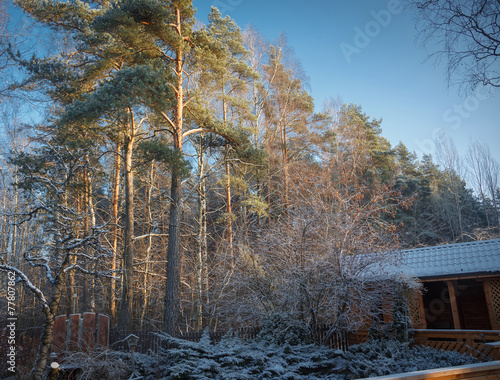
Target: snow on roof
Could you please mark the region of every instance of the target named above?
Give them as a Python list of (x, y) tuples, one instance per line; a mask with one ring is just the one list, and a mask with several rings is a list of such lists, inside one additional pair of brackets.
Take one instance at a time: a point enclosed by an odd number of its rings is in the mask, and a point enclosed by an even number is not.
[(483, 274), (494, 272), (500, 272), (500, 239), (437, 246), (407, 250), (400, 251), (401, 257), (400, 267), (406, 274), (420, 278), (460, 276)]

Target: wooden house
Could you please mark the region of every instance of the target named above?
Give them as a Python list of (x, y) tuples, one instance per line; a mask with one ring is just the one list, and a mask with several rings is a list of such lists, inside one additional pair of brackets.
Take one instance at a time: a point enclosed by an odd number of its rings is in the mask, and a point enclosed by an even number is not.
[(423, 284), (423, 293), (409, 298), (410, 311), (413, 327), (417, 329), (500, 330), (500, 239), (496, 239), (407, 250), (401, 251), (401, 269), (409, 275), (417, 277)]

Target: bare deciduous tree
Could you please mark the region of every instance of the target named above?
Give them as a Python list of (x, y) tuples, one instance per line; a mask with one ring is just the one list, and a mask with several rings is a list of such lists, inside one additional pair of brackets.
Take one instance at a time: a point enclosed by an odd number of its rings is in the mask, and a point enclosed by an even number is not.
[[(367, 182), (362, 174), (373, 168), (374, 164), (370, 158), (367, 141), (369, 133), (361, 123), (355, 125), (347, 121), (332, 126), (327, 136), (335, 136), (332, 142), (329, 138), (317, 139), (314, 163), (304, 160), (294, 162), (289, 168), (290, 181), (289, 212), (276, 220), (271, 220), (265, 228), (252, 231), (241, 231), (235, 270), (230, 279), (221, 274), (220, 287), (222, 296), (219, 300), (221, 323), (231, 325), (257, 324), (266, 316), (276, 313), (286, 313), (309, 324), (314, 332), (316, 326), (323, 323), (331, 324), (331, 333), (359, 329), (371, 318), (389, 311), (388, 299), (395, 296), (396, 288), (387, 284), (402, 281), (415, 288), (413, 281), (399, 278), (390, 269), (391, 264), (397, 264), (387, 252), (398, 246), (392, 225), (385, 220), (403, 200), (390, 184), (385, 184), (376, 179)], [(345, 115), (338, 117), (343, 120)]]
[(41, 270), (37, 275), (46, 280), (44, 286), (36, 286), (34, 280), (29, 278), (18, 266), (11, 265), (4, 257), (0, 257), (0, 271), (15, 273), (16, 278), (26, 286), (40, 302), (45, 319), (44, 328), (37, 358), (31, 374), (32, 379), (41, 379), (45, 370), (53, 338), (54, 324), (64, 290), (65, 278), (68, 272), (74, 269), (86, 274), (97, 275), (96, 271), (88, 271), (85, 267), (96, 268), (96, 265), (86, 265), (109, 257), (108, 251), (100, 245), (100, 235), (104, 232), (102, 227), (94, 226), (88, 234), (79, 236), (78, 231), (82, 230), (84, 221), (88, 216), (84, 213), (80, 213), (72, 206), (78, 203), (74, 198), (78, 194), (74, 190), (78, 183), (79, 175), (85, 167), (82, 165), (85, 152), (72, 152), (65, 147), (48, 145), (41, 148), (37, 155), (21, 154), (15, 158), (15, 163), (19, 168), (19, 185), (31, 200), (31, 207), (19, 216), (19, 224), (35, 219), (40, 220), (39, 233), (32, 246), (23, 253), (24, 260), (32, 267)]
[(437, 161), (443, 168), (443, 176), (444, 180), (442, 184), (447, 191), (445, 194), (449, 195), (450, 200), (449, 205), (444, 198), (439, 202), (444, 211), (444, 215), (446, 215), (452, 230), (454, 230), (454, 237), (458, 239), (462, 238), (464, 232), (463, 221), (463, 212), (462, 191), (464, 184), (462, 179), (464, 172), (464, 168), (462, 159), (459, 155), (453, 140), (445, 135), (440, 135), (436, 141)]
[(496, 0), (409, 0), (410, 6), (415, 9), (417, 16), (417, 22), (422, 42), (436, 51), (430, 56), (445, 60), (447, 64), (447, 78), (448, 84), (459, 84), (461, 88), (467, 91), (474, 90), (477, 85), (500, 87), (500, 69), (499, 65), (500, 51), (500, 3)]
[[(489, 146), (483, 142), (475, 141), (471, 143), (467, 152), (467, 162), (470, 169), (470, 177), (476, 188), (482, 200), (483, 206), (487, 220), (488, 226), (495, 225), (500, 226), (500, 215), (497, 195), (499, 183), (500, 170), (500, 166), (491, 153)], [(489, 210), (487, 209), (490, 202), (493, 210), (493, 216), (494, 220), (490, 220)]]

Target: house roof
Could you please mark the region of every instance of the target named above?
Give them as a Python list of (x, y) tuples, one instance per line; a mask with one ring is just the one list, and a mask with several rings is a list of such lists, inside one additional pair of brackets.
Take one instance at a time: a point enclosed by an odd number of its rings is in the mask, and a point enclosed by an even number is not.
[(407, 250), (400, 251), (400, 267), (406, 274), (423, 279), (433, 278), (462, 277), (500, 273), (500, 239), (437, 246)]

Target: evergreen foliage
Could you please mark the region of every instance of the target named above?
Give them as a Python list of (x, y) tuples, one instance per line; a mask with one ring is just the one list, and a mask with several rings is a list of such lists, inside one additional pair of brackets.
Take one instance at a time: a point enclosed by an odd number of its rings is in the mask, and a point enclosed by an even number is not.
[(346, 352), (305, 344), (293, 344), (272, 342), (265, 340), (245, 341), (228, 333), (219, 343), (211, 344), (208, 334), (204, 335), (198, 343), (185, 341), (161, 334), (162, 341), (168, 349), (162, 349), (160, 354), (156, 357), (140, 355), (137, 361), (141, 374), (146, 379), (316, 379), (331, 379), (344, 380), (354, 378), (362, 378), (450, 366), (477, 363), (474, 358), (454, 352), (442, 351), (424, 347), (414, 347), (394, 341), (377, 341), (353, 346)]

